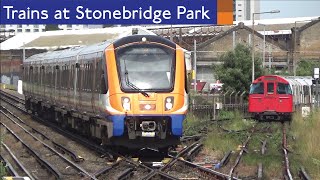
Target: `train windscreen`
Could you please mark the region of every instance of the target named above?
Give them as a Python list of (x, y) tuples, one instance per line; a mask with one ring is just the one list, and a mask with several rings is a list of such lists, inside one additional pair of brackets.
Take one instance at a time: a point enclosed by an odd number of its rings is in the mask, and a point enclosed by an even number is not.
[(264, 94), (264, 83), (262, 82), (258, 83), (256, 83), (252, 84), (250, 90), (250, 94)]
[(292, 92), (291, 88), (289, 84), (279, 83), (277, 85), (277, 94), (292, 94)]
[(121, 81), (121, 86), (124, 91), (138, 92), (141, 91), (169, 91), (173, 88), (175, 59), (175, 53), (174, 49), (159, 45), (155, 44), (137, 44), (135, 45), (131, 45), (117, 50), (116, 54), (118, 69)]

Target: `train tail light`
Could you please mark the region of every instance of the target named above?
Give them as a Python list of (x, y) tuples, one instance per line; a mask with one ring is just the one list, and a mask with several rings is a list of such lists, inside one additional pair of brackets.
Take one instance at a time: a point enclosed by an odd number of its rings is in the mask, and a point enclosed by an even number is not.
[(165, 100), (165, 110), (167, 111), (172, 109), (173, 108), (174, 98), (175, 97), (167, 97)]
[(130, 111), (131, 107), (130, 103), (130, 99), (127, 97), (122, 97), (122, 105), (125, 111)]

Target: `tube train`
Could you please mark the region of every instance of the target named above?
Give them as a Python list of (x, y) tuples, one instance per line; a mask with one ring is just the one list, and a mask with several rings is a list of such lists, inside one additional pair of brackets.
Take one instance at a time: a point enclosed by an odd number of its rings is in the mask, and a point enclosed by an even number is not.
[(65, 128), (73, 130), (83, 135), (96, 138), (104, 145), (118, 146), (130, 148), (141, 148), (145, 147), (164, 148), (178, 144), (183, 132), (183, 123), (188, 107), (187, 72), (183, 49), (176, 44), (164, 38), (151, 35), (134, 35), (121, 38), (113, 42), (107, 41), (94, 45), (44, 53), (32, 56), (23, 62), (23, 87), (26, 103), (26, 109), (58, 124)]
[(249, 98), (249, 113), (251, 113), (255, 119), (262, 120), (291, 120), (292, 114), (299, 105), (310, 105), (313, 103), (312, 92), (312, 77), (284, 77), (273, 75), (268, 75), (266, 76), (262, 76), (253, 81), (250, 89)]

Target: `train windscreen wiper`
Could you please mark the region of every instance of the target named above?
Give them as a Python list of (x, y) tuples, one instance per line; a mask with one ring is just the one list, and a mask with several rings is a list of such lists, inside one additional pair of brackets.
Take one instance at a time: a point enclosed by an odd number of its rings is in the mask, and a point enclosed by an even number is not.
[(136, 90), (146, 97), (149, 97), (149, 94), (139, 88), (135, 85), (129, 81), (129, 77), (127, 68), (126, 67), (126, 63), (124, 59), (125, 76), (126, 85), (130, 87), (132, 89)]
[(125, 77), (126, 85), (135, 90), (136, 90), (146, 97), (149, 97), (149, 94), (139, 88), (133, 84), (129, 81), (128, 72), (129, 71), (125, 70)]

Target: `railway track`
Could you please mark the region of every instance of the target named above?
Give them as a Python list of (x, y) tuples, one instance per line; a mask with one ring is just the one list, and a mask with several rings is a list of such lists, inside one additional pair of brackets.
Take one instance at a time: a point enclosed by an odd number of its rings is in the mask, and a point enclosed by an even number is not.
[[(138, 179), (142, 177), (142, 179), (170, 179), (189, 178), (212, 179), (230, 179), (228, 175), (209, 169), (202, 167), (191, 162), (193, 158), (200, 150), (202, 148), (201, 135), (190, 137), (185, 137), (181, 140), (186, 147), (175, 156), (167, 156), (172, 160), (160, 169), (150, 167), (143, 165), (143, 162), (137, 163), (128, 158), (109, 149), (106, 149), (80, 136), (64, 130), (54, 124), (44, 120), (26, 111), (23, 106), (24, 102), (23, 99), (14, 96), (5, 92), (1, 92), (5, 97), (1, 99), (9, 104), (23, 113), (27, 113), (32, 116), (33, 121), (40, 122), (67, 137), (87, 147), (96, 152), (112, 159), (112, 158), (121, 157), (121, 160), (110, 165), (99, 168), (96, 168), (96, 171), (87, 174), (82, 171), (81, 175), (86, 174), (86, 176), (92, 179), (103, 179), (107, 178), (114, 179), (129, 179)], [(43, 139), (51, 142), (54, 147), (59, 149), (55, 151), (62, 151), (69, 155), (68, 160), (74, 163), (78, 161), (75, 155), (63, 149), (64, 146), (55, 145), (54, 141), (46, 138), (35, 127), (31, 130)], [(186, 175), (186, 172), (192, 172), (192, 174)], [(185, 161), (178, 158), (186, 159)], [(178, 168), (182, 166), (185, 168)], [(86, 163), (85, 159), (84, 163)]]
[[(67, 159), (78, 166), (78, 171), (86, 171), (81, 174), (90, 174), (95, 173), (96, 169), (100, 169), (106, 166), (108, 166), (106, 162), (111, 157), (106, 154), (99, 153), (81, 145), (82, 144), (75, 141), (54, 131), (50, 128), (41, 124), (40, 123), (29, 118), (22, 113), (18, 111), (13, 112), (14, 108), (9, 105), (7, 100), (6, 102), (2, 101), (2, 105), (6, 105), (6, 107), (1, 106), (1, 109), (7, 113), (7, 116), (11, 116), (11, 118), (16, 118), (14, 122), (27, 130), (27, 131), (35, 137), (44, 142), (51, 148), (62, 155)], [(89, 175), (89, 178), (95, 178), (91, 175)], [(73, 166), (68, 165), (68, 169)], [(17, 106), (22, 110), (24, 108)], [(23, 117), (23, 121), (21, 118), (19, 117)]]
[[(9, 142), (12, 150), (16, 150), (16, 151), (23, 150), (19, 153), (15, 152), (15, 154), (25, 154), (25, 157), (28, 157), (27, 153), (33, 157), (31, 158), (20, 158), (21, 164), (30, 166), (31, 162), (35, 160), (40, 163), (40, 167), (44, 167), (48, 171), (39, 170), (40, 174), (36, 175), (35, 179), (49, 179), (53, 177), (57, 179), (77, 179), (87, 177), (94, 178), (90, 173), (85, 170), (80, 166), (71, 161), (63, 155), (46, 143), (22, 126), (14, 119), (15, 117), (1, 110), (0, 111), (2, 115), (3, 113), (2, 119), (1, 126), (5, 131), (4, 138), (4, 142), (8, 146)], [(39, 165), (35, 164), (35, 167), (39, 167)]]
[[(18, 98), (13, 95), (9, 95), (5, 92), (0, 92), (7, 97), (1, 99), (10, 104), (24, 113), (27, 113), (33, 117), (37, 121), (41, 122), (53, 128), (64, 135), (100, 153), (112, 158), (119, 157), (124, 158), (119, 162), (117, 162), (109, 166), (106, 166), (93, 173), (91, 173), (89, 178), (96, 179), (103, 179), (106, 177), (117, 179), (138, 178), (144, 177), (141, 179), (175, 179), (179, 178), (179, 173), (174, 169), (170, 169), (176, 167), (175, 163), (180, 164), (185, 164), (189, 171), (198, 172), (198, 177), (204, 177), (203, 173), (207, 174), (206, 177), (210, 179), (227, 179), (228, 175), (225, 175), (202, 167), (194, 164), (190, 162), (182, 160), (178, 160), (177, 157), (182, 157), (182, 155), (187, 159), (191, 160), (191, 159), (201, 148), (203, 144), (195, 143), (190, 143), (195, 141), (195, 139), (199, 140), (199, 137), (185, 137), (186, 143), (187, 148), (176, 157), (170, 156), (169, 158), (173, 159), (165, 169), (156, 169), (145, 166), (143, 164), (134, 162), (129, 158), (127, 158), (118, 153), (111, 150), (107, 150), (81, 137), (69, 132), (62, 129), (47, 121), (43, 120), (36, 116), (25, 111), (24, 107), (22, 106), (24, 103), (22, 99)], [(41, 135), (38, 136), (44, 136), (35, 128), (33, 128), (33, 132)], [(72, 155), (67, 159), (75, 161), (74, 155)], [(11, 101), (15, 101), (15, 103), (9, 102)], [(180, 172), (180, 174), (184, 174), (184, 172)], [(173, 174), (168, 174), (173, 171)], [(70, 155), (71, 153), (65, 153)]]
[(287, 147), (287, 139), (286, 128), (286, 124), (284, 123), (282, 123), (282, 148), (284, 156), (284, 163), (285, 161), (284, 170), (284, 178), (286, 179), (293, 180), (293, 177), (290, 171), (290, 165), (288, 152)]
[(1, 152), (0, 159), (3, 164), (4, 162), (4, 165), (9, 173), (9, 175), (16, 177), (30, 177), (31, 180), (34, 180), (33, 176), (32, 176), (30, 171), (26, 169), (26, 167), (22, 164), (21, 163), (13, 153), (11, 149), (4, 143), (2, 141), (2, 146), (3, 148)]

